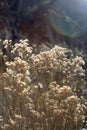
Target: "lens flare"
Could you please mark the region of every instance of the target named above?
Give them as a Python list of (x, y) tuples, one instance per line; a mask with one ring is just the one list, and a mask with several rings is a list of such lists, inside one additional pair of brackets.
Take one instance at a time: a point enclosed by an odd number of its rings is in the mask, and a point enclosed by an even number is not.
[(57, 1), (53, 3), (55, 4), (49, 9), (49, 20), (52, 26), (58, 33), (71, 37), (76, 37), (81, 35), (85, 32), (87, 31), (87, 1), (85, 0), (82, 1), (78, 0), (55, 0)]

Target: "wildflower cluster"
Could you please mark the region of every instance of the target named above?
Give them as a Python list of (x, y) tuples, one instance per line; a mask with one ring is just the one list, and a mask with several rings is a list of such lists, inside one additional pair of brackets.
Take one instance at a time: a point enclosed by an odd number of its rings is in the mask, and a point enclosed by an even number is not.
[(56, 81), (59, 85), (63, 86), (61, 85), (67, 85), (71, 87), (74, 91), (75, 92), (79, 94), (80, 94), (81, 90), (84, 85), (84, 82), (82, 77), (84, 77), (84, 71), (82, 67), (85, 64), (83, 59), (81, 58), (83, 57), (73, 57), (72, 54), (70, 58), (68, 58), (68, 50), (65, 48), (60, 47), (56, 46), (55, 47), (50, 50), (51, 51), (41, 52), (41, 53), (37, 55), (33, 55), (31, 56), (31, 60), (34, 76), (35, 77), (37, 77), (38, 82), (44, 82), (45, 86), (47, 85), (47, 82), (49, 82), (48, 84), (53, 81)]
[[(5, 71), (1, 72), (0, 79), (0, 129), (3, 130), (58, 130), (77, 130), (81, 128), (82, 126), (82, 122), (84, 118), (84, 111), (85, 109), (83, 97), (81, 95), (81, 91), (84, 86), (84, 81), (83, 79), (84, 75), (84, 71), (82, 67), (84, 64), (84, 60), (80, 57), (76, 57), (72, 56), (72, 52), (71, 51), (71, 56), (67, 54), (69, 53), (67, 49), (57, 46), (48, 51), (41, 52), (38, 54), (33, 53), (31, 48), (27, 40), (20, 40), (20, 42), (11, 47), (10, 56), (12, 55), (13, 59), (8, 61), (8, 57), (5, 63)], [(9, 55), (4, 56), (1, 52), (3, 58)], [(5, 46), (5, 41), (4, 44)]]

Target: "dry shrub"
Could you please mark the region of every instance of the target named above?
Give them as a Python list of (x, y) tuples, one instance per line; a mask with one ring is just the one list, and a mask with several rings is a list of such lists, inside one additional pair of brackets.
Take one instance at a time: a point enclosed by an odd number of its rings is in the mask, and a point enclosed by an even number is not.
[[(0, 57), (4, 58), (5, 60), (6, 70), (5, 72), (1, 72), (0, 77), (0, 129), (3, 130), (79, 130), (82, 126), (82, 122), (84, 118), (84, 112), (85, 108), (83, 98), (81, 95), (82, 88), (84, 87), (84, 71), (82, 67), (84, 64), (82, 57), (77, 57), (79, 56), (74, 57), (72, 53), (65, 48), (64, 48), (57, 46), (48, 51), (44, 51), (39, 53), (38, 55), (31, 51), (33, 50), (29, 45), (28, 41), (26, 40), (20, 40), (20, 42), (10, 47), (10, 51), (8, 55), (3, 55), (3, 53), (0, 53)], [(7, 51), (9, 47), (8, 41), (4, 41), (4, 45), (6, 49)], [(12, 55), (12, 60), (8, 61), (9, 54), (11, 57)]]

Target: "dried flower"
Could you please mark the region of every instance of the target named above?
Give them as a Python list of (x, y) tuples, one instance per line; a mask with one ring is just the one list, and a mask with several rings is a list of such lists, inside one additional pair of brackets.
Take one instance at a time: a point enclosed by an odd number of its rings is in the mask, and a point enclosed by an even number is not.
[(3, 72), (0, 76), (0, 118), (1, 116), (0, 125), (0, 129), (3, 130), (23, 130), (27, 129), (44, 130), (48, 130), (52, 129), (59, 130), (77, 130), (81, 128), (82, 126), (82, 122), (84, 118), (85, 107), (83, 99), (81, 95), (81, 91), (83, 86), (84, 86), (84, 71), (82, 66), (84, 65), (84, 60), (80, 57), (70, 57), (69, 59), (67, 55), (68, 49), (57, 46), (48, 51), (41, 52), (38, 54), (32, 53), (32, 47), (29, 46), (29, 41), (25, 40), (20, 40), (20, 42), (15, 44), (14, 46), (11, 46), (11, 41), (6, 41), (2, 42), (4, 45), (5, 49), (10, 50), (8, 54), (13, 56), (12, 60), (8, 60), (8, 55), (4, 56), (6, 60), (5, 65), (5, 72)]

